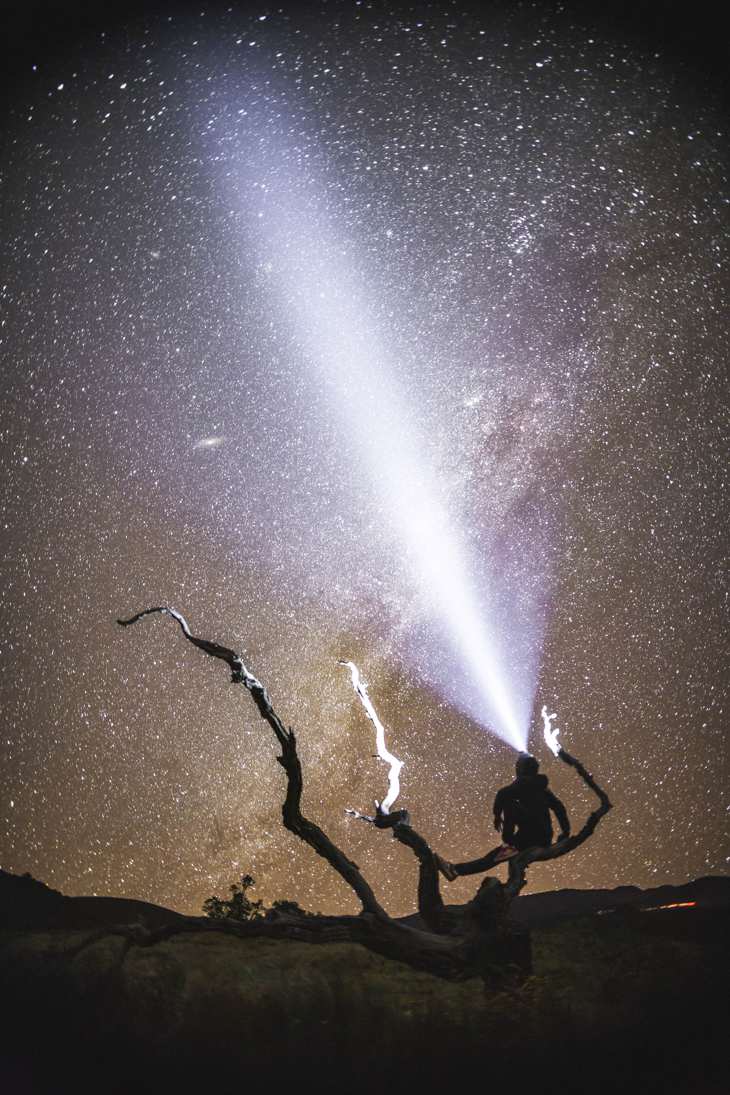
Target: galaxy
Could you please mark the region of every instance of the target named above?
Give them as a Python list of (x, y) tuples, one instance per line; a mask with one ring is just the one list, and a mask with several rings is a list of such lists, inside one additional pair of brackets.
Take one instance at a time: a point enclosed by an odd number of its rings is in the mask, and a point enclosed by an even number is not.
[[(271, 734), (224, 668), (187, 644), (172, 621), (155, 615), (124, 631), (115, 620), (164, 603), (182, 611), (194, 633), (239, 650), (297, 736), (305, 775), (304, 811), (355, 861), (392, 915), (413, 911), (417, 869), (407, 848), (347, 815), (386, 797), (389, 776), (342, 660), (358, 667), (401, 769), (399, 802), (434, 848), (451, 860), (476, 858), (495, 843), (490, 814), (495, 791), (513, 778), (515, 748), (530, 747), (577, 825), (594, 806), (587, 792), (542, 742), (542, 706), (557, 714), (562, 742), (608, 791), (615, 808), (597, 835), (568, 858), (532, 866), (527, 890), (677, 883), (728, 870), (726, 469), (727, 465), (727, 133), (719, 78), (688, 45), (622, 19), (614, 27), (579, 5), (323, 2), (300, 7), (232, 4), (197, 10), (149, 5), (132, 16), (101, 15), (54, 41), (25, 27), (6, 101), (2, 154), (0, 488), (2, 535), (0, 867), (37, 877), (66, 893), (130, 896), (192, 913), (246, 873), (266, 903), (284, 897), (321, 912), (356, 912), (356, 898), (324, 863), (280, 825), (284, 780)], [(467, 878), (448, 886), (448, 901), (465, 901), (474, 887)]]

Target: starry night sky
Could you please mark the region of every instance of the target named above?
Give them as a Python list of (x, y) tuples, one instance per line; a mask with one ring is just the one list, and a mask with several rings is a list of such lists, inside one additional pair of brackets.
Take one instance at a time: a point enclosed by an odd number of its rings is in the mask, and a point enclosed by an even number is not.
[[(393, 914), (413, 910), (416, 866), (407, 849), (342, 813), (383, 797), (387, 779), (339, 656), (358, 663), (403, 769), (401, 801), (430, 843), (449, 859), (474, 858), (495, 843), (489, 815), (495, 790), (512, 778), (515, 751), (453, 704), (446, 681), (461, 670), (422, 619), (399, 543), (317, 361), (317, 337), (288, 298), (282, 238), (268, 251), (278, 192), (296, 191), (298, 204), (331, 233), (312, 266), (312, 283), (333, 247), (356, 287), (351, 300), (398, 385), (451, 519), (477, 561), (477, 582), (534, 645), (536, 729), (543, 701), (558, 713), (564, 742), (608, 790), (616, 808), (591, 840), (568, 859), (531, 868), (530, 889), (678, 882), (728, 870), (726, 569), (727, 145), (718, 75), (696, 29), (677, 21), (662, 37), (652, 23), (594, 21), (576, 5), (516, 4), (487, 7), (336, 2), (297, 7), (225, 7), (81, 21), (17, 24), (5, 47), (12, 61), (2, 146), (1, 695), (0, 866), (35, 876), (68, 893), (124, 894), (197, 913), (204, 898), (251, 872), (265, 901), (284, 896), (321, 911), (355, 911), (358, 903), (336, 876), (279, 824), (284, 781), (271, 734), (223, 668), (187, 645), (172, 622), (156, 616), (124, 632), (114, 622), (152, 604), (174, 604), (197, 633), (241, 650), (298, 736), (305, 770), (305, 809), (359, 865)], [(568, 769), (552, 759), (535, 731), (529, 741), (577, 825), (594, 803)], [(469, 880), (448, 887), (448, 900), (466, 900)]]

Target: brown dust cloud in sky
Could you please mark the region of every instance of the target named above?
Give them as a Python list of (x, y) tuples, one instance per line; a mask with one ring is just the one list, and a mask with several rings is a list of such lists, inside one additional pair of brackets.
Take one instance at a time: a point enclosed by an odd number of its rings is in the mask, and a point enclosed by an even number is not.
[[(305, 773), (305, 809), (358, 864), (392, 914), (413, 909), (416, 868), (406, 848), (344, 815), (385, 795), (387, 774), (339, 657), (358, 663), (402, 767), (400, 800), (431, 844), (451, 860), (477, 857), (495, 840), (489, 815), (495, 790), (512, 778), (515, 753), (466, 702), (465, 661), (416, 578), (423, 540), (457, 537), (510, 694), (532, 720), (529, 743), (577, 823), (593, 803), (541, 744), (540, 705), (558, 712), (564, 742), (605, 785), (616, 807), (598, 835), (568, 860), (531, 868), (530, 888), (648, 886), (728, 871), (725, 556), (727, 145), (719, 85), (691, 51), (548, 4), (468, 8), (337, 3), (298, 9), (239, 6), (173, 14), (161, 7), (41, 39), (25, 34), (9, 96), (3, 139), (1, 487), (2, 551), (0, 864), (72, 894), (122, 894), (196, 913), (206, 897), (250, 872), (263, 899), (289, 898), (321, 911), (357, 911), (347, 887), (279, 824), (283, 779), (272, 739), (246, 695), (159, 616), (123, 632), (115, 619), (166, 602), (183, 611), (195, 632), (242, 650), (286, 722), (297, 728)], [(397, 454), (411, 435), (439, 517), (420, 540), (391, 501)], [(362, 408), (348, 408), (337, 385), (350, 378)], [(449, 900), (466, 899), (467, 881), (449, 887)]]

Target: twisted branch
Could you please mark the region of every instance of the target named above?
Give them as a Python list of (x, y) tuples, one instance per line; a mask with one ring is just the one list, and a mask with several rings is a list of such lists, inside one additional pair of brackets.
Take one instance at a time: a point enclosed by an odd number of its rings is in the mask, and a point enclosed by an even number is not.
[[(504, 885), (488, 878), (470, 904), (476, 913), (486, 896), (490, 905), (495, 901), (503, 907), (498, 919), (504, 920), (507, 907), (526, 885), (526, 868), (533, 862), (552, 860), (567, 854), (582, 844), (592, 835), (600, 820), (613, 807), (608, 796), (578, 760), (561, 748), (557, 754), (563, 762), (576, 769), (581, 778), (599, 799), (599, 807), (591, 813), (578, 833), (546, 847), (529, 848), (508, 860), (508, 879)], [(452, 918), (442, 899), (434, 854), (425, 839), (411, 827), (409, 813), (403, 809), (389, 816), (378, 809), (375, 818), (352, 810), (348, 812), (380, 829), (393, 828), (393, 837), (411, 849), (419, 862), (418, 904), (422, 919), (433, 932), (442, 933), (453, 930)], [(496, 886), (501, 890), (498, 898), (491, 892)]]
[(153, 928), (140, 924), (110, 924), (90, 931), (71, 952), (73, 957), (107, 936), (117, 936), (125, 939), (122, 961), (131, 947), (150, 948), (175, 936), (212, 933), (229, 935), (241, 939), (263, 938), (291, 940), (308, 944), (357, 943), (387, 958), (407, 962), (413, 967), (447, 979), (457, 980), (469, 975), (460, 941), (428, 934), (396, 920), (377, 918), (367, 913), (359, 916), (327, 916), (271, 912), (265, 916), (246, 921), (177, 916), (176, 920)]
[[(388, 792), (382, 803), (376, 800), (375, 804), (378, 814), (388, 815), (392, 806), (400, 794), (400, 787), (399, 776), (404, 763), (388, 751), (385, 741), (385, 730), (369, 697), (366, 684), (362, 679), (356, 665), (351, 661), (339, 660), (339, 664), (343, 665), (349, 670), (353, 687), (365, 711), (367, 717), (375, 727), (377, 756), (389, 765), (388, 784)], [(349, 809), (345, 812), (361, 820), (373, 820), (354, 809)]]
[(125, 628), (154, 613), (168, 615), (178, 622), (187, 640), (208, 655), (224, 661), (231, 668), (231, 683), (243, 684), (250, 694), (261, 716), (273, 730), (282, 751), (277, 759), (286, 772), (287, 788), (282, 810), (283, 825), (311, 847), (332, 866), (357, 895), (364, 911), (380, 919), (389, 919), (356, 864), (345, 856), (320, 827), (303, 815), (301, 811), (303, 780), (301, 765), (296, 746), (296, 738), (292, 729), (285, 726), (274, 710), (267, 690), (245, 665), (239, 654), (217, 643), (194, 636), (182, 614), (167, 605), (145, 609), (130, 618), (116, 621)]
[(381, 830), (391, 829), (393, 838), (412, 850), (419, 863), (419, 873), (417, 894), (419, 912), (424, 922), (431, 931), (442, 934), (451, 930), (452, 924), (441, 895), (439, 874), (434, 854), (425, 838), (411, 826), (409, 812), (403, 809), (387, 814), (376, 802), (376, 814), (372, 816), (353, 809), (346, 809), (347, 814), (372, 825)]

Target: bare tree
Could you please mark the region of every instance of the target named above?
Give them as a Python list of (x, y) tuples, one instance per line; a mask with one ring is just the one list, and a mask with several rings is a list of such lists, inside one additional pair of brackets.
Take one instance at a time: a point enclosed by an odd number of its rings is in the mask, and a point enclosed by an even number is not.
[(557, 754), (562, 761), (572, 767), (600, 801), (579, 832), (552, 845), (527, 849), (508, 861), (508, 880), (503, 884), (493, 877), (485, 878), (474, 898), (466, 906), (447, 908), (442, 899), (435, 856), (426, 839), (413, 828), (407, 810), (389, 812), (378, 804), (373, 817), (350, 811), (379, 830), (390, 830), (394, 838), (412, 850), (419, 864), (418, 907), (424, 928), (417, 928), (389, 917), (358, 867), (333, 842), (320, 827), (302, 813), (303, 775), (293, 729), (286, 727), (274, 709), (265, 686), (249, 671), (238, 653), (215, 642), (194, 636), (181, 612), (166, 605), (146, 609), (118, 623), (125, 628), (152, 614), (165, 614), (177, 621), (187, 641), (208, 655), (228, 664), (232, 683), (247, 688), (261, 716), (271, 728), (282, 751), (277, 759), (285, 771), (287, 783), (282, 810), (283, 825), (323, 857), (355, 893), (362, 907), (359, 916), (303, 916), (285, 912), (244, 923), (189, 918), (135, 940), (142, 943), (185, 930), (227, 930), (243, 936), (263, 935), (317, 942), (349, 940), (449, 979), (473, 975), (500, 955), (513, 959), (524, 954), (524, 943), (510, 925), (507, 914), (510, 903), (524, 887), (528, 865), (568, 854), (589, 838), (612, 804), (581, 763), (561, 748)]

